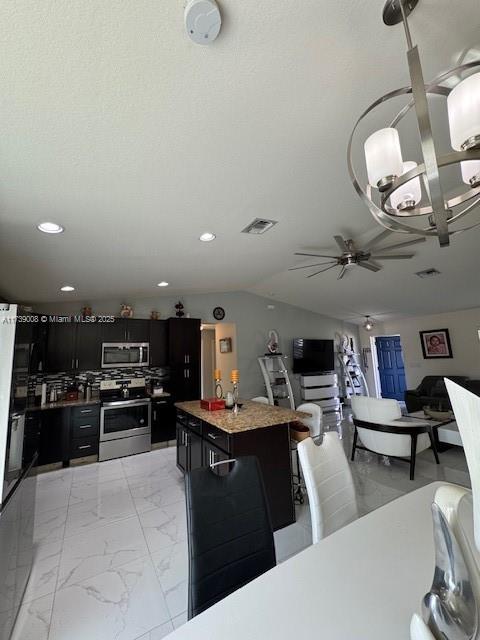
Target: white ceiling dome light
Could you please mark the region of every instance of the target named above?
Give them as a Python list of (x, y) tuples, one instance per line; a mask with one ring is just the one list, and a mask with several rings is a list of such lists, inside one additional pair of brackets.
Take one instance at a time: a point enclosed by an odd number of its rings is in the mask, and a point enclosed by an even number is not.
[(162, 282), (159, 282), (157, 286), (160, 287), (165, 287), (169, 286), (169, 283), (165, 281), (160, 281)]
[(61, 287), (61, 291), (64, 292), (71, 292), (75, 290), (75, 287), (74, 287), (70, 285), (65, 285)]
[(190, 0), (186, 6), (184, 15), (186, 31), (191, 40), (197, 44), (203, 45), (207, 45), (213, 42), (219, 34), (221, 26), (221, 16), (218, 6), (214, 0)]
[(44, 233), (53, 234), (58, 234), (63, 232), (64, 228), (60, 225), (56, 223), (52, 222), (42, 222), (37, 225), (38, 230)]

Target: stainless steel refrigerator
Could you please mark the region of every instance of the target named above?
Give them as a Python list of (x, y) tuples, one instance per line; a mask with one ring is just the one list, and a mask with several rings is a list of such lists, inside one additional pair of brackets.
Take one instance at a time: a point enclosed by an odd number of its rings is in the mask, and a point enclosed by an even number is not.
[(39, 432), (36, 426), (30, 431), (26, 417), (28, 380), (32, 349), (32, 326), (17, 317), (17, 305), (0, 304), (0, 481), (1, 491), (0, 514), (0, 640), (6, 640), (10, 637), (31, 571), (33, 556), (33, 535), (36, 485), (35, 468), (37, 457)]

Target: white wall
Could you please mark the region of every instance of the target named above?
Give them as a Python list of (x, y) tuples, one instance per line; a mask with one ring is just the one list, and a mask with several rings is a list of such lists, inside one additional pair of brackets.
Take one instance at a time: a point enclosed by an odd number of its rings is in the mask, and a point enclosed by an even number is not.
[[(240, 374), (240, 396), (246, 398), (264, 394), (264, 387), (257, 357), (265, 353), (269, 330), (274, 329), (279, 333), (281, 351), (289, 356), (291, 362), (292, 339), (296, 337), (330, 339), (335, 339), (336, 332), (352, 335), (358, 346), (358, 327), (339, 320), (311, 312), (286, 304), (277, 302), (246, 292), (198, 294), (182, 296), (181, 300), (185, 306), (185, 312), (207, 323), (215, 322), (212, 313), (215, 306), (222, 306), (226, 313), (224, 322), (235, 322), (237, 331), (236, 344)], [(149, 317), (150, 311), (155, 310), (161, 312), (161, 318), (174, 316), (174, 305), (179, 298), (167, 297), (137, 299), (100, 301), (91, 302), (94, 314), (109, 314), (118, 315), (121, 301), (134, 305), (135, 317), (144, 318)], [(78, 313), (85, 302), (80, 301), (75, 303), (61, 303), (35, 304), (35, 310), (40, 312), (66, 314)], [(292, 379), (297, 404), (299, 400), (298, 381)], [(275, 309), (267, 308), (274, 303)]]
[[(480, 308), (472, 309), (404, 319), (391, 320), (383, 323), (376, 324), (373, 331), (367, 332), (361, 327), (360, 336), (362, 347), (370, 346), (369, 341), (370, 336), (400, 334), (404, 357), (407, 388), (415, 388), (425, 375), (464, 375), (480, 380), (480, 343), (477, 332), (480, 328)], [(448, 328), (449, 329), (453, 355), (453, 359), (423, 359), (419, 331)], [(370, 367), (367, 373), (370, 379), (372, 371)]]

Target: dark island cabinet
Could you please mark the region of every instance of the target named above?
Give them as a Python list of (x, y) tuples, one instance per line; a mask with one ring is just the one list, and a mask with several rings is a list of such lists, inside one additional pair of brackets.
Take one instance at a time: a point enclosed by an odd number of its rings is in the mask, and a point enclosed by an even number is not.
[(261, 468), (274, 531), (296, 522), (293, 499), (289, 423), (283, 423), (257, 429), (229, 433), (180, 409), (177, 409), (177, 467), (185, 473), (199, 467), (212, 467), (212, 472), (218, 475), (225, 475), (231, 470), (233, 462), (229, 464), (216, 464), (244, 456), (253, 455), (257, 457)]
[(188, 318), (170, 318), (168, 322), (168, 335), (171, 388), (174, 390), (176, 401), (196, 400), (200, 397), (201, 343), (200, 320)]

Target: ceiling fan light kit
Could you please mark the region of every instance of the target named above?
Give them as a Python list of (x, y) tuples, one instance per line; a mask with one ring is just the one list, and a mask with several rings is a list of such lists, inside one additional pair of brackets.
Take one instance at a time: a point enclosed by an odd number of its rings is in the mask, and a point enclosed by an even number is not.
[[(480, 203), (480, 60), (461, 64), (425, 84), (418, 48), (412, 41), (407, 18), (418, 4), (418, 0), (388, 0), (383, 10), (383, 21), (389, 26), (403, 23), (407, 44), (407, 56), (411, 85), (393, 91), (377, 99), (361, 115), (354, 126), (348, 145), (347, 161), (349, 174), (355, 189), (378, 223), (390, 231), (437, 237), (441, 246), (449, 245), (451, 235), (466, 228), (452, 227)], [(358, 128), (368, 115), (384, 103), (405, 95), (410, 99), (388, 125), (370, 135), (363, 144), (368, 182), (362, 185), (354, 168), (352, 151)], [(439, 156), (432, 129), (428, 100), (429, 96), (445, 97), (452, 150)], [(413, 108), (420, 135), (422, 158), (420, 163), (403, 160), (399, 133), (396, 127)], [(453, 165), (459, 165), (462, 182), (468, 186), (467, 191), (463, 186), (461, 195), (445, 196), (440, 171)], [(462, 78), (452, 89), (451, 83), (456, 78)]]

